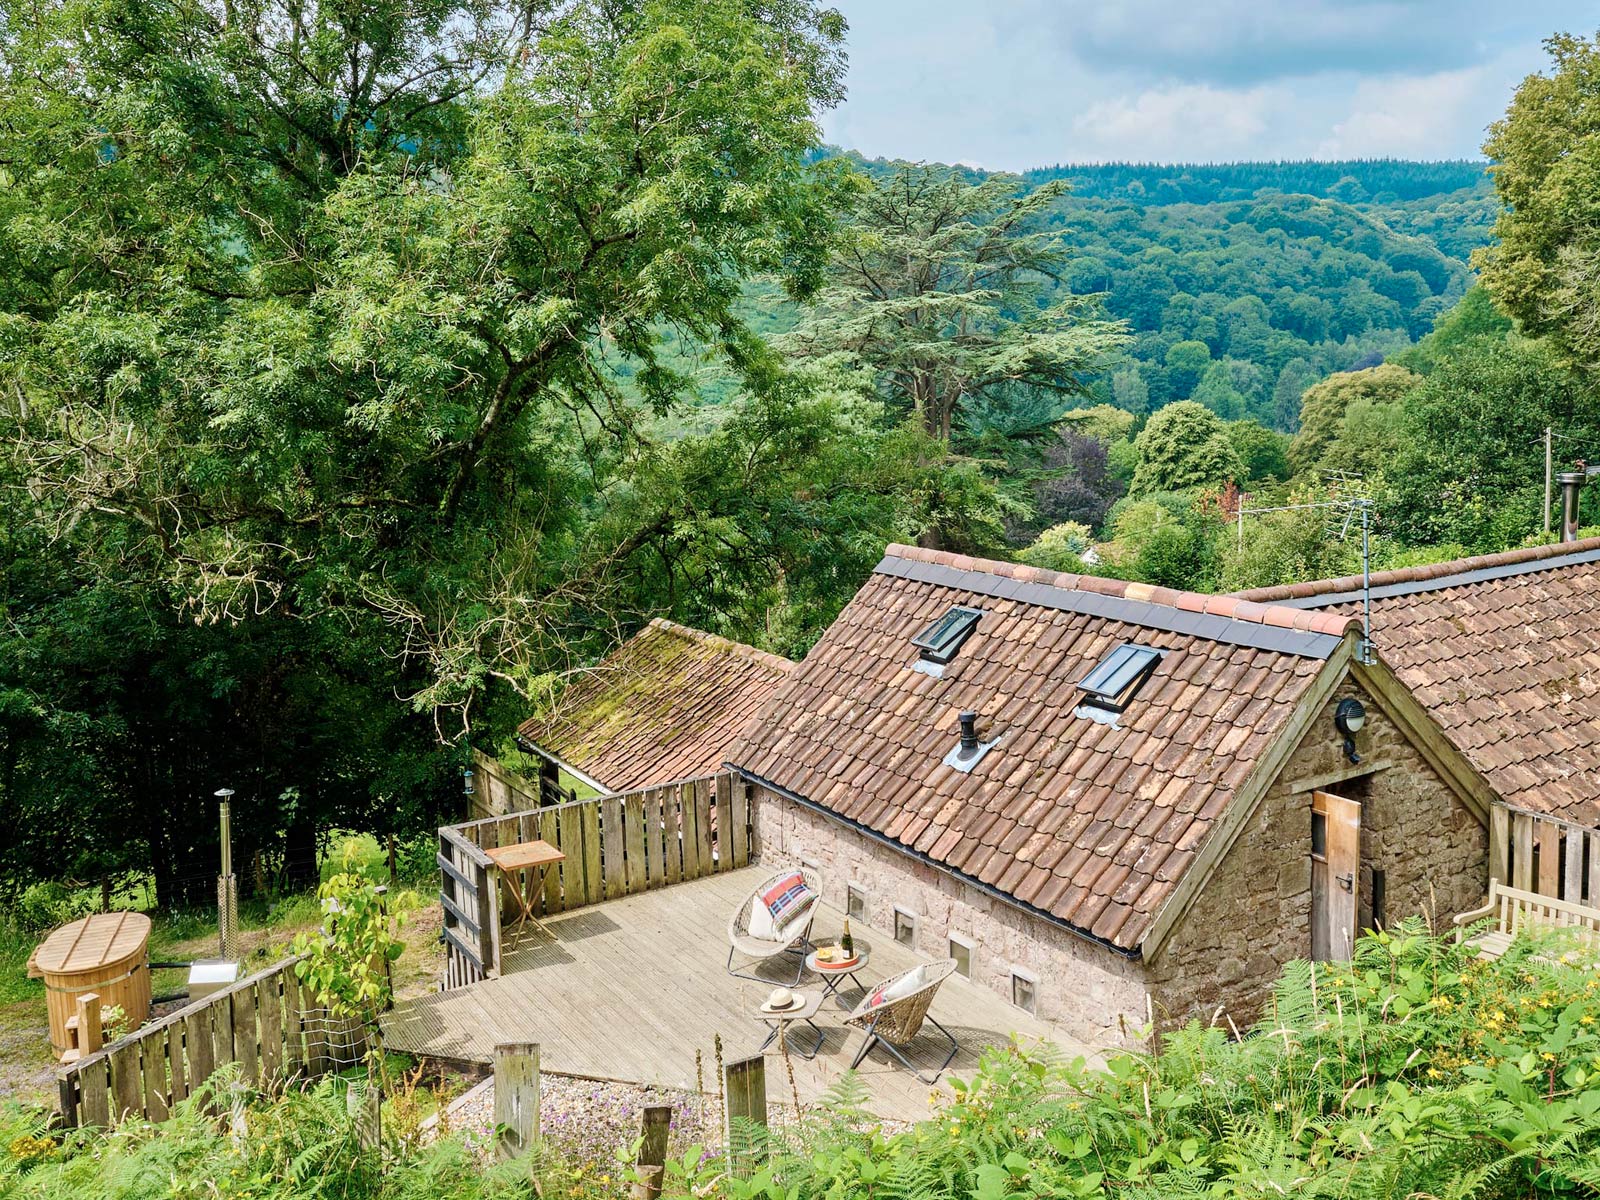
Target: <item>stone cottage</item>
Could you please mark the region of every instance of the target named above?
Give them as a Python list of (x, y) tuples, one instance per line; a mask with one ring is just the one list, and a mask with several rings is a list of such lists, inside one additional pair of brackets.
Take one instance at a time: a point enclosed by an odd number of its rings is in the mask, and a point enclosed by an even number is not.
[(791, 660), (712, 634), (657, 618), (564, 688), (553, 710), (523, 723), (518, 732), (520, 748), (541, 760), (541, 792), (549, 803), (551, 787), (569, 789), (576, 785), (607, 795), (709, 775), (719, 770), (729, 747), (795, 664)]
[(826, 896), (862, 926), (934, 957), (954, 957), (964, 973), (1078, 1037), (1099, 1045), (1130, 1039), (1153, 1017), (1164, 1025), (1225, 1008), (1241, 1026), (1258, 1011), (1280, 966), (1296, 957), (1342, 957), (1358, 930), (1418, 912), (1441, 924), (1481, 900), (1487, 866), (1486, 812), (1494, 794), (1473, 764), (1440, 730), (1378, 654), (1366, 663), (1359, 618), (1345, 611), (1315, 612), (894, 546), (804, 661), (786, 674), (726, 756), (754, 786), (757, 847), (764, 861), (800, 861), (820, 868)]
[[(1375, 573), (1370, 578), (1372, 635), (1386, 664), (1508, 806), (1600, 827), (1600, 537), (1517, 549), (1502, 553)], [(1358, 575), (1240, 593), (1243, 598), (1311, 612), (1358, 615), (1363, 611), (1363, 581)]]

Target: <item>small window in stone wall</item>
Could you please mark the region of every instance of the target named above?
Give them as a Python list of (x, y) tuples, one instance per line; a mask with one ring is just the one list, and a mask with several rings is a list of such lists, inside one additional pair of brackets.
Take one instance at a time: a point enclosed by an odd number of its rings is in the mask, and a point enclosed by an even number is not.
[(916, 944), (917, 924), (917, 915), (896, 907), (894, 911), (894, 937), (897, 942), (908, 947), (912, 947)]
[(956, 935), (951, 935), (948, 940), (948, 956), (955, 961), (957, 973), (969, 978), (972, 978), (972, 964), (973, 948), (971, 944), (964, 939)]
[(847, 915), (851, 918), (863, 921), (867, 919), (867, 893), (862, 889), (854, 885), (848, 885), (847, 890)]
[(1030, 1014), (1036, 1013), (1036, 980), (1022, 972), (1012, 971), (1012, 1000), (1017, 1007)]

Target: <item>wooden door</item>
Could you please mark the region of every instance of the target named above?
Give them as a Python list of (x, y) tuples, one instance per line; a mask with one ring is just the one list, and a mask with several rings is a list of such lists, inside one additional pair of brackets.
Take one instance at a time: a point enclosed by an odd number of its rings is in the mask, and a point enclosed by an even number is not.
[(1360, 879), (1360, 804), (1326, 792), (1314, 792), (1312, 810), (1312, 957), (1314, 961), (1349, 960), (1356, 935)]

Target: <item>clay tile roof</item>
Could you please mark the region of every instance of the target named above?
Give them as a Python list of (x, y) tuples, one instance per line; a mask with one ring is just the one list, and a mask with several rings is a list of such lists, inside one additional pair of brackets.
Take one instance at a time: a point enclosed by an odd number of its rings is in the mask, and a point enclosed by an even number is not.
[[(864, 586), (728, 752), (740, 770), (892, 841), (951, 872), (994, 888), (1020, 904), (1127, 952), (1135, 952), (1203, 840), (1357, 620), (1343, 613), (1315, 613), (991, 562), (894, 544)], [(1077, 714), (1080, 681), (1116, 647), (1130, 641), (1166, 652), (1113, 726)], [(955, 605), (978, 608), (985, 614), (953, 660), (932, 676), (909, 641)], [(956, 742), (958, 713), (978, 712), (980, 738), (999, 740), (967, 775), (943, 764)], [(1217, 713), (1228, 701), (1250, 700), (1250, 718), (1219, 730)]]
[[(1373, 640), (1381, 659), (1428, 709), (1449, 738), (1508, 804), (1600, 825), (1600, 537), (1580, 541), (1521, 548), (1504, 553), (1375, 573), (1371, 576)], [(1238, 598), (1326, 614), (1361, 615), (1362, 579), (1354, 576), (1248, 591)]]
[(519, 735), (614, 792), (710, 775), (723, 767), (727, 749), (795, 664), (788, 659), (736, 642), (658, 618), (564, 688), (551, 712), (523, 723)]

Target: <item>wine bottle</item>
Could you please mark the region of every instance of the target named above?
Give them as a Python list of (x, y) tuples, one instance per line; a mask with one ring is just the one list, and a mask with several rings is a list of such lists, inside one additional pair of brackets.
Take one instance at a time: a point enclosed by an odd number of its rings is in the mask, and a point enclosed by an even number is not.
[(840, 942), (843, 960), (848, 961), (854, 958), (854, 950), (853, 939), (850, 932), (849, 918), (845, 917), (843, 931)]

